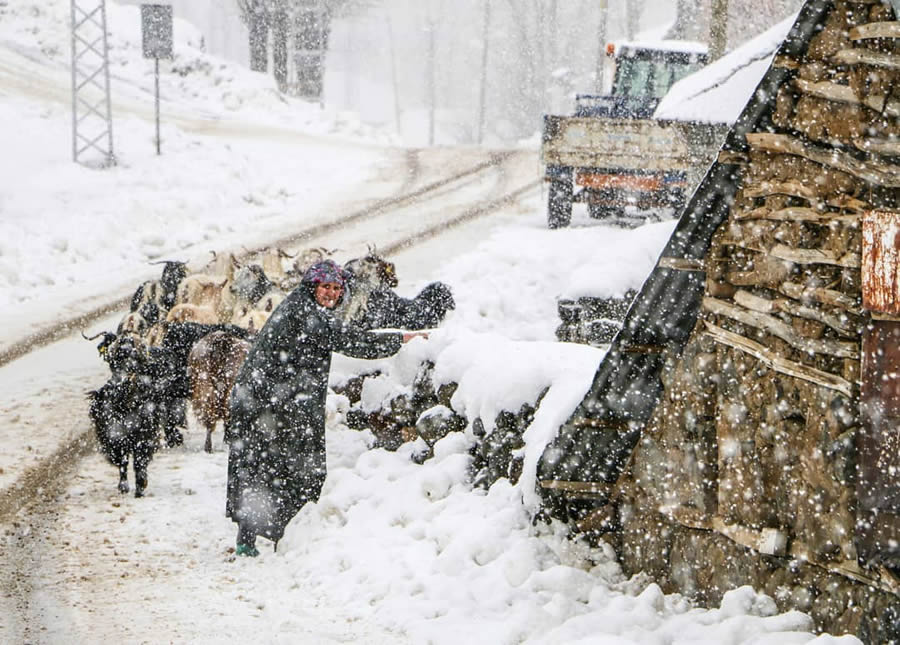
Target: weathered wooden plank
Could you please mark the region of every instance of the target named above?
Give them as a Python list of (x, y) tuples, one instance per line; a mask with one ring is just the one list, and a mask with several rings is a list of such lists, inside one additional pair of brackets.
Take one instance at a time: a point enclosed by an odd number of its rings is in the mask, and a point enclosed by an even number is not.
[(800, 336), (791, 326), (780, 319), (766, 313), (746, 309), (723, 300), (704, 296), (702, 303), (702, 309), (710, 312), (762, 330), (783, 340), (796, 349), (805, 352), (855, 359), (859, 357), (859, 343), (838, 341), (827, 339), (816, 339)]
[(844, 254), (839, 254), (835, 251), (825, 251), (817, 249), (799, 249), (781, 244), (777, 244), (768, 252), (775, 257), (799, 264), (826, 264), (851, 268), (857, 268), (861, 266), (859, 253), (850, 251)]
[(900, 156), (900, 144), (897, 140), (891, 139), (867, 137), (868, 138), (853, 138), (852, 143), (857, 149), (868, 152), (886, 156)]
[(796, 88), (803, 93), (815, 97), (837, 102), (855, 105), (862, 105), (878, 112), (883, 112), (888, 115), (895, 117), (900, 116), (900, 100), (890, 100), (885, 107), (885, 95), (872, 95), (859, 97), (850, 86), (825, 81), (821, 82), (815, 82), (796, 77), (793, 82)]
[(778, 355), (761, 344), (719, 327), (708, 321), (704, 321), (705, 333), (715, 341), (754, 356), (768, 367), (775, 371), (831, 389), (839, 392), (848, 398), (852, 397), (853, 388), (851, 383), (839, 376), (786, 359)]
[(744, 290), (738, 290), (734, 295), (734, 301), (745, 308), (762, 313), (769, 313), (784, 312), (794, 316), (823, 323), (838, 332), (848, 337), (854, 337), (859, 333), (855, 323), (846, 316), (840, 316), (815, 308), (806, 306), (785, 298), (771, 299), (762, 297)]
[(780, 310), (780, 306), (779, 301), (765, 298), (744, 290), (737, 290), (734, 296), (734, 301), (738, 304), (750, 310), (762, 313), (773, 313)]
[(829, 148), (811, 145), (788, 135), (772, 133), (747, 133), (746, 138), (748, 143), (755, 148), (772, 152), (800, 156), (825, 166), (831, 167), (877, 185), (888, 187), (900, 187), (900, 167), (885, 163), (874, 164), (859, 160), (845, 152)]
[(841, 50), (834, 55), (832, 60), (837, 63), (850, 65), (863, 64), (890, 69), (900, 69), (900, 56), (888, 53), (874, 51), (866, 49), (855, 48)]
[(793, 207), (773, 211), (763, 208), (756, 209), (742, 213), (735, 214), (734, 219), (739, 220), (762, 219), (780, 221), (798, 221), (821, 222), (827, 223), (832, 222), (857, 223), (860, 218), (858, 214), (845, 214), (809, 208)]
[(812, 189), (798, 181), (786, 181), (780, 182), (768, 181), (764, 181), (752, 186), (748, 186), (743, 189), (744, 196), (751, 198), (763, 197), (771, 195), (787, 195), (802, 198), (814, 203), (819, 200), (818, 194)]
[(842, 195), (830, 198), (826, 201), (826, 205), (843, 210), (848, 210), (856, 212), (863, 212), (871, 209), (871, 205), (850, 195)]
[(779, 291), (792, 298), (799, 301), (804, 302), (812, 300), (828, 305), (844, 309), (857, 315), (861, 313), (857, 300), (839, 291), (823, 288), (812, 288), (802, 285), (790, 282), (784, 282), (779, 286)]
[(736, 151), (721, 150), (717, 156), (717, 161), (722, 164), (745, 165), (750, 162), (746, 154)]
[(863, 306), (869, 310), (891, 315), (900, 315), (900, 213), (884, 211), (872, 211), (864, 215), (862, 233), (863, 262), (862, 277)]
[(851, 41), (855, 41), (880, 38), (900, 38), (900, 22), (894, 21), (888, 22), (878, 22), (859, 25), (851, 29), (849, 33), (849, 37)]
[(773, 67), (792, 70), (796, 70), (801, 67), (801, 63), (796, 59), (783, 55), (779, 55), (774, 58)]

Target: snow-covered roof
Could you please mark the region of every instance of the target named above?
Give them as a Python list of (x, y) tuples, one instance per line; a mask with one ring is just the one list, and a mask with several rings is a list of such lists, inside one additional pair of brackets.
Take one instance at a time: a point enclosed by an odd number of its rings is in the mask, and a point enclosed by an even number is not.
[(780, 44), (786, 37), (796, 19), (796, 15), (792, 15), (713, 63), (676, 83), (661, 101), (654, 114), (655, 118), (710, 123), (732, 124), (738, 117), (769, 66)]

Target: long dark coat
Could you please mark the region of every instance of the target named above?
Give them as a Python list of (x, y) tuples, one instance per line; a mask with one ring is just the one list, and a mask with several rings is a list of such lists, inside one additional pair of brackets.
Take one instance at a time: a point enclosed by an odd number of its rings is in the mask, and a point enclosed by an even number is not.
[(307, 501), (317, 501), (326, 475), (325, 406), (332, 351), (358, 358), (373, 359), (394, 355), (402, 345), (402, 334), (369, 332), (343, 322), (314, 301), (312, 284), (303, 283), (282, 302), (259, 333), (238, 374), (232, 393), (226, 440), (230, 445), (226, 515), (255, 533), (277, 541), (283, 534), (285, 527)]

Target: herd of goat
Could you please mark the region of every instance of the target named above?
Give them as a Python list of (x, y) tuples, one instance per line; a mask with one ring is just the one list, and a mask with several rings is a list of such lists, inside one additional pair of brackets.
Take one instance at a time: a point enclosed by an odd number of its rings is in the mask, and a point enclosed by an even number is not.
[[(145, 282), (136, 289), (128, 311), (114, 332), (103, 332), (85, 339), (101, 339), (97, 349), (112, 371), (104, 386), (90, 392), (90, 415), (101, 450), (119, 471), (119, 492), (128, 493), (127, 468), (131, 457), (134, 472), (136, 497), (142, 497), (147, 485), (147, 467), (159, 445), (161, 434), (169, 447), (181, 445), (189, 407), (206, 433), (205, 450), (212, 453), (212, 433), (220, 420), (227, 425), (229, 395), (235, 378), (256, 334), (287, 294), (299, 285), (307, 268), (330, 255), (325, 249), (310, 249), (294, 257), (275, 247), (261, 253), (261, 262), (241, 264), (232, 254), (216, 255), (205, 271), (191, 274), (184, 262), (166, 261), (160, 279)], [(394, 265), (370, 249), (367, 255), (344, 264), (349, 276), (343, 299), (336, 313), (349, 323), (369, 328), (424, 329), (438, 325), (455, 303), (448, 287), (438, 282), (427, 285), (414, 299), (400, 298), (392, 289), (398, 284)]]

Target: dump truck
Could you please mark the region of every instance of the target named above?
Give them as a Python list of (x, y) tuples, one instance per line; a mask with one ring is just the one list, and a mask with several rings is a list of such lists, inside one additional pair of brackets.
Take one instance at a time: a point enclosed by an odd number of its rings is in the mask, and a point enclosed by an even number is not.
[(544, 115), (541, 155), (548, 184), (548, 224), (550, 228), (566, 227), (570, 223), (573, 201), (586, 203), (591, 216), (598, 219), (625, 214), (626, 207), (643, 212), (668, 208), (677, 212), (699, 180), (720, 142), (715, 128), (653, 119), (653, 111), (675, 82), (705, 65), (707, 60), (705, 46), (678, 42), (663, 42), (658, 44), (610, 43), (606, 49), (606, 69), (603, 76), (611, 81), (603, 94), (577, 94), (574, 115)]

